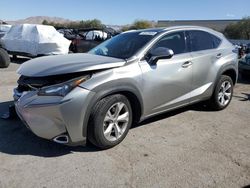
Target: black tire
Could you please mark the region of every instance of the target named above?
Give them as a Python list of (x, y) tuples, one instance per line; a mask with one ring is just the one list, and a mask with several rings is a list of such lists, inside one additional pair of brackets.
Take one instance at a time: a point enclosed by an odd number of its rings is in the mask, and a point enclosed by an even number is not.
[(12, 55), (12, 58), (15, 62), (17, 59), (17, 55)]
[[(233, 87), (234, 85), (232, 80), (231, 77), (230, 77), (226, 75), (222, 75), (216, 85), (214, 92), (212, 96), (208, 102), (208, 106), (213, 110), (217, 110), (216, 111), (225, 109), (230, 103), (233, 95)], [(231, 93), (230, 97), (228, 97), (229, 100), (227, 104), (223, 105), (220, 103), (219, 98), (219, 93), (221, 89), (221, 87), (224, 82), (229, 82), (231, 84), (231, 88), (227, 91), (230, 91)]]
[(1, 48), (0, 49), (0, 68), (7, 68), (8, 67), (10, 63), (10, 59), (8, 54), (7, 51)]
[[(92, 111), (90, 117), (88, 128), (88, 140), (93, 144), (99, 148), (102, 149), (107, 149), (113, 147), (121, 142), (126, 136), (131, 126), (132, 122), (132, 109), (129, 100), (123, 95), (119, 94), (115, 94), (104, 98), (97, 102)], [(104, 135), (104, 119), (106, 115), (106, 114), (111, 107), (118, 102), (120, 102), (124, 103), (127, 107), (129, 114), (129, 118), (127, 126), (124, 132), (117, 140), (113, 141), (108, 140)]]

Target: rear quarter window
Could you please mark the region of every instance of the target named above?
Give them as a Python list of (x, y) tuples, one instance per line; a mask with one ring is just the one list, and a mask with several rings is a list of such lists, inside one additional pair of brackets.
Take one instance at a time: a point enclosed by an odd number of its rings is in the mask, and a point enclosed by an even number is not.
[(216, 35), (211, 35), (213, 40), (213, 48), (218, 48), (219, 47), (221, 43), (221, 39), (215, 36)]
[(214, 49), (218, 48), (221, 42), (221, 39), (217, 37), (216, 36), (204, 31), (194, 30), (188, 32), (189, 45), (190, 51), (198, 51), (205, 50)]

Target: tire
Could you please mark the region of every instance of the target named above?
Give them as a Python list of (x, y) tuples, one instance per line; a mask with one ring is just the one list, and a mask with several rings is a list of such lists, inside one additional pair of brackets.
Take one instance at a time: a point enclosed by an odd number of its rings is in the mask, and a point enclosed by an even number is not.
[[(101, 149), (107, 149), (113, 147), (121, 142), (126, 136), (131, 126), (132, 122), (132, 109), (129, 101), (124, 95), (116, 94), (104, 98), (97, 102), (92, 111), (90, 117), (88, 128), (88, 140), (97, 147)], [(120, 121), (119, 119), (120, 116)]]
[(7, 68), (8, 67), (10, 63), (10, 59), (8, 54), (7, 51), (1, 48), (0, 49), (0, 68)]
[(17, 59), (17, 55), (12, 55), (12, 59), (16, 61)]
[[(226, 108), (230, 103), (233, 95), (233, 83), (232, 78), (226, 75), (222, 75), (216, 85), (214, 92), (212, 96), (208, 102), (209, 107), (214, 110), (222, 110)], [(224, 88), (223, 86), (224, 83)]]

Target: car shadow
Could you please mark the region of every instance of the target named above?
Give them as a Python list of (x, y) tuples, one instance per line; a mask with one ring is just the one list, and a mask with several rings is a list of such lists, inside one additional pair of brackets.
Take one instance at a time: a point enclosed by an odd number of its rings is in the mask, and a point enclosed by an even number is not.
[[(12, 119), (6, 120), (0, 119), (0, 152), (13, 155), (32, 155), (42, 157), (54, 157), (66, 155), (75, 152), (96, 152), (101, 151), (92, 145), (87, 144), (87, 146), (81, 147), (83, 146), (73, 147), (58, 144), (48, 140), (40, 138), (36, 136), (29, 130), (25, 126), (19, 119), (18, 117)], [(145, 120), (138, 124), (133, 125), (131, 128), (132, 129), (142, 126), (174, 116), (188, 111), (201, 111), (208, 112), (213, 111), (204, 104), (206, 103), (199, 103), (181, 108), (161, 114)], [(14, 102), (12, 101), (0, 103), (0, 117), (8, 110), (8, 106)], [(249, 101), (250, 96), (249, 94), (247, 95)]]
[[(72, 147), (58, 144), (51, 141), (40, 138), (35, 135), (29, 130), (25, 126), (19, 119), (18, 117), (6, 120), (0, 118), (0, 152), (13, 155), (30, 155), (42, 157), (54, 157), (66, 155), (75, 152), (92, 152), (101, 151), (93, 146), (88, 144), (87, 146), (83, 147), (82, 146)], [(12, 101), (0, 103), (0, 116), (8, 110), (8, 106), (14, 102)]]
[[(40, 138), (35, 135), (29, 130), (25, 126), (18, 117), (9, 119), (5, 120), (0, 118), (0, 148), (0, 152), (12, 155), (30, 155), (42, 157), (56, 157), (65, 155), (70, 154), (74, 152), (97, 152), (101, 150), (88, 143), (87, 146), (81, 147), (83, 146), (73, 147), (58, 144), (48, 140)], [(132, 127), (132, 129), (141, 126), (157, 121), (167, 118), (171, 117), (189, 110), (194, 110), (203, 111), (207, 109), (201, 105), (191, 105), (193, 106), (186, 107), (166, 113), (148, 119), (139, 124)], [(13, 105), (13, 101), (8, 101), (6, 102), (0, 103), (0, 117), (8, 110), (9, 105)]]
[(213, 112), (213, 110), (206, 106), (207, 105), (203, 102), (199, 102), (199, 103), (194, 104), (174, 110), (160, 114), (147, 119), (136, 125), (132, 125), (134, 126), (131, 128), (135, 128), (148, 124), (165, 119), (188, 111), (200, 111), (209, 112)]
[(244, 96), (234, 95), (233, 96), (233, 97), (239, 99), (239, 101), (244, 101), (242, 102), (246, 101), (250, 101), (250, 94), (246, 93), (240, 93)]
[(250, 184), (248, 185), (241, 187), (243, 188), (250, 188)]
[(11, 56), (11, 63), (20, 64), (21, 64), (31, 59), (31, 58), (19, 56), (16, 58), (12, 58)]

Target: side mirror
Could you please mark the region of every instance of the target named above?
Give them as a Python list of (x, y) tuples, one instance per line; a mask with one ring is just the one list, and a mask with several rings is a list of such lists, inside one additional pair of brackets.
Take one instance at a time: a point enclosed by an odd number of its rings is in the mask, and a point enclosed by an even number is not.
[(172, 57), (174, 54), (173, 50), (163, 47), (158, 47), (154, 49), (149, 52), (149, 57), (150, 55), (149, 62), (151, 64), (156, 64), (158, 60), (163, 59), (168, 59), (172, 58)]

